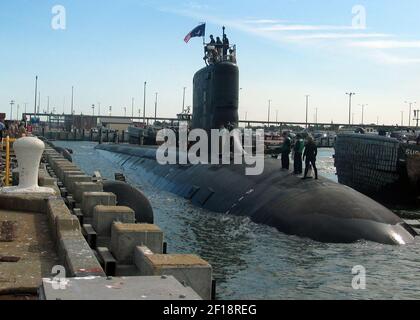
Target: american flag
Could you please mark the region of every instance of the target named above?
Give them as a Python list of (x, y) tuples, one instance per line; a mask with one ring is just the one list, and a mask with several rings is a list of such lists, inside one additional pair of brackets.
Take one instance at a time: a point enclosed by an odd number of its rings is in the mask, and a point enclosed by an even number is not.
[(184, 42), (187, 43), (189, 42), (191, 38), (196, 37), (203, 37), (205, 36), (205, 32), (206, 24), (204, 23), (195, 28), (184, 38)]

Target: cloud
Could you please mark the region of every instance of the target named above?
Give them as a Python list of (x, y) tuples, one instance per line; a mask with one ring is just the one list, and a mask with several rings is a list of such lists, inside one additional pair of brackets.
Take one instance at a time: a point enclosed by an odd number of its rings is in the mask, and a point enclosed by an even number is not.
[(404, 57), (391, 54), (379, 50), (377, 51), (371, 52), (371, 58), (377, 61), (378, 63), (392, 65), (405, 65), (420, 64), (420, 58)]
[(261, 25), (268, 24), (275, 24), (288, 22), (286, 20), (282, 20), (264, 19), (250, 19), (248, 20), (244, 20), (244, 23), (251, 24), (263, 24)]
[(258, 28), (262, 31), (273, 31), (271, 32), (280, 31), (324, 31), (328, 30), (330, 31), (343, 30), (363, 30), (363, 28), (358, 28), (350, 26), (345, 26), (323, 25), (304, 25), (282, 24), (276, 24), (278, 25), (267, 26), (269, 27), (264, 27)]
[(366, 41), (352, 42), (348, 45), (355, 47), (360, 47), (374, 49), (407, 49), (420, 48), (420, 41), (403, 41), (393, 40), (391, 41)]
[(185, 2), (185, 7), (192, 10), (208, 10), (209, 8), (209, 6), (205, 4), (199, 3), (195, 1), (190, 1), (186, 3)]
[(299, 35), (287, 36), (286, 39), (293, 40), (318, 40), (339, 39), (351, 39), (374, 38), (383, 38), (392, 37), (392, 35), (379, 33), (324, 33), (320, 33), (318, 34), (311, 34)]

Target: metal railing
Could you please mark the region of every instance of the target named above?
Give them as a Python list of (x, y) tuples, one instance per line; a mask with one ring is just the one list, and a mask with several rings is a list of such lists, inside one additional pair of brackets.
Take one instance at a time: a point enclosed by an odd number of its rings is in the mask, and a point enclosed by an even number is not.
[(1, 150), (2, 152), (4, 148), (5, 150), (5, 161), (4, 176), (4, 180), (3, 182), (5, 186), (10, 186), (11, 184), (11, 154), (10, 149), (11, 143), (15, 142), (16, 140), (8, 136), (2, 140), (1, 146)]
[(213, 64), (221, 62), (227, 62), (225, 61), (231, 62), (236, 64), (237, 63), (236, 54), (236, 45), (225, 47), (225, 45), (221, 44), (206, 44), (205, 47), (205, 55), (204, 60), (205, 60), (207, 64)]

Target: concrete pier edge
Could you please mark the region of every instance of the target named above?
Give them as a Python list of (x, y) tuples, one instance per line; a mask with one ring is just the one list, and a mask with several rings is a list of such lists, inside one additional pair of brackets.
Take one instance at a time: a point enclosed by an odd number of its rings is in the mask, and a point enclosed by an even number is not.
[[(212, 269), (211, 265), (198, 257), (194, 261), (203, 261), (197, 265), (191, 264), (191, 255), (166, 255), (172, 263), (169, 269), (155, 268), (156, 272), (145, 274), (144, 270), (140, 270), (135, 260), (138, 253), (138, 247), (147, 246), (154, 248), (154, 253), (162, 257), (164, 236), (158, 225), (134, 224), (132, 209), (118, 206), (116, 195), (102, 192), (102, 184), (95, 182), (74, 164), (67, 160), (52, 148), (47, 146), (43, 156), (51, 172), (58, 177), (53, 180), (48, 178), (48, 170), (45, 168), (43, 182), (54, 185), (57, 191), (57, 196), (61, 194), (57, 185), (58, 181), (70, 192), (66, 200), (60, 196), (47, 198), (39, 205), (48, 216), (59, 255), (70, 277), (107, 276), (101, 256), (105, 255), (117, 264), (113, 276), (127, 276), (131, 277), (154, 276), (165, 276), (161, 270), (182, 270), (182, 273), (172, 272), (174, 277), (185, 286), (191, 287), (203, 299), (211, 299), (212, 295)], [(93, 236), (95, 240), (93, 249), (90, 245)], [(205, 284), (201, 288), (196, 284)], [(79, 208), (73, 212), (71, 208)], [(183, 274), (182, 280), (178, 274)], [(80, 217), (83, 219), (81, 224)]]

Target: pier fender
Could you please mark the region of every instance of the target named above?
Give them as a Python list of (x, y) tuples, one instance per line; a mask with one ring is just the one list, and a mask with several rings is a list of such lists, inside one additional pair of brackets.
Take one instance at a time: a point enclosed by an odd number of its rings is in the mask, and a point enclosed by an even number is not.
[(129, 207), (135, 211), (136, 223), (143, 223), (154, 224), (154, 216), (152, 207), (149, 200), (147, 198), (140, 190), (126, 183), (127, 182), (106, 180), (102, 182), (103, 186), (104, 192), (110, 192), (115, 194), (117, 198), (117, 204), (120, 206), (125, 206)]
[(73, 162), (72, 159), (72, 157), (70, 153), (67, 149), (64, 149), (62, 152), (63, 157), (68, 160), (68, 161)]
[(58, 152), (67, 160), (71, 162), (72, 162), (72, 157), (68, 149), (67, 149), (60, 147), (54, 146), (54, 149)]

